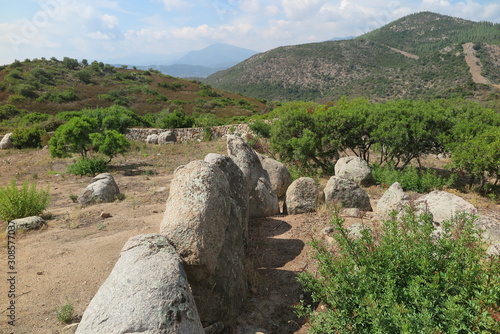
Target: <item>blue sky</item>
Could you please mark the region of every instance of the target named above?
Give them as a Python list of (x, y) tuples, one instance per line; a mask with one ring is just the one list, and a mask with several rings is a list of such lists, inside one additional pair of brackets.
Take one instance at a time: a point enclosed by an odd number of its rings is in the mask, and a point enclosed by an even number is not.
[(27, 58), (54, 57), (61, 59), (66, 56), (80, 59), (105, 60), (140, 55), (155, 55), (154, 59), (167, 59), (167, 55), (200, 49), (215, 43), (226, 43), (258, 51), (265, 51), (279, 46), (324, 41), (332, 38), (359, 35), (379, 27), (403, 16), (420, 11), (430, 11), (477, 21), (500, 22), (500, 3), (495, 0), (294, 0), (89, 0), (19, 0), (3, 2), (0, 14), (0, 64), (10, 63), (15, 59), (23, 60)]

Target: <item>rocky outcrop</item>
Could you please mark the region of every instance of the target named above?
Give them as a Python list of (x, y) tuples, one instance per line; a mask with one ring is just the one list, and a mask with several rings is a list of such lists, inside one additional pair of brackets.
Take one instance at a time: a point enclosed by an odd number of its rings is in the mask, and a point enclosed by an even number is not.
[(318, 187), (316, 183), (312, 178), (307, 177), (303, 177), (294, 181), (288, 188), (286, 195), (286, 203), (287, 213), (292, 215), (310, 212), (314, 212), (317, 206), (318, 192)]
[(167, 144), (176, 142), (177, 140), (175, 133), (172, 131), (164, 131), (166, 132), (161, 132), (158, 136), (158, 144), (162, 145), (163, 144)]
[(147, 333), (152, 334), (163, 333), (182, 334), (187, 333), (200, 334), (204, 333), (184, 270), (179, 257), (174, 248), (164, 236), (151, 234), (137, 236), (130, 238), (121, 251), (120, 257), (109, 276), (100, 288), (85, 311), (76, 332), (77, 334), (116, 333)]
[(113, 202), (116, 198), (116, 197), (120, 192), (118, 186), (115, 181), (112, 175), (108, 173), (102, 173), (94, 177), (94, 182), (87, 186), (81, 193), (77, 198), (77, 202), (82, 205), (86, 205), (103, 202)]
[(278, 198), (283, 198), (285, 195), (288, 188), (292, 182), (292, 178), (287, 168), (281, 163), (275, 160), (264, 155), (258, 154), (258, 156), (263, 168), (267, 173), (273, 189)]
[(477, 210), (474, 206), (460, 197), (444, 191), (433, 191), (430, 193), (422, 196), (415, 201), (415, 207), (418, 212), (427, 211), (432, 214), (434, 222), (439, 223), (452, 218), (456, 213), (463, 212), (471, 214), (476, 214)]
[(354, 181), (337, 176), (332, 176), (329, 180), (324, 190), (325, 200), (328, 204), (333, 202), (340, 204), (344, 208), (357, 208), (363, 211), (372, 211), (372, 209), (369, 198), (365, 191), (357, 184)]
[(358, 184), (365, 186), (369, 185), (373, 182), (371, 169), (366, 161), (361, 158), (357, 157), (343, 157), (338, 160), (335, 166), (335, 175), (347, 179), (352, 180)]
[(409, 197), (398, 182), (394, 182), (389, 188), (382, 196), (377, 203), (376, 212), (380, 220), (385, 220), (389, 218), (391, 213), (395, 211), (399, 213), (404, 211), (405, 206), (410, 205)]
[(7, 134), (3, 136), (2, 140), (0, 142), (0, 149), (8, 149), (13, 148), (12, 135), (12, 133), (7, 133)]
[(241, 169), (246, 180), (247, 188), (247, 192), (249, 195), (249, 217), (254, 218), (272, 216), (279, 213), (279, 208), (278, 199), (273, 189), (267, 173), (264, 169), (255, 151), (240, 137), (229, 135), (227, 138), (227, 144), (228, 154), (238, 167)]
[(211, 324), (222, 320), (227, 325), (233, 323), (239, 313), (247, 292), (247, 282), (244, 264), (244, 232), (242, 218), (245, 214), (237, 205), (246, 200), (235, 195), (231, 188), (229, 181), (236, 182), (243, 177), (243, 173), (235, 169), (235, 165), (223, 157), (214, 159), (211, 163), (204, 161), (194, 161), (177, 169), (174, 174), (164, 216), (160, 226), (161, 232), (172, 242), (183, 261), (202, 321)]

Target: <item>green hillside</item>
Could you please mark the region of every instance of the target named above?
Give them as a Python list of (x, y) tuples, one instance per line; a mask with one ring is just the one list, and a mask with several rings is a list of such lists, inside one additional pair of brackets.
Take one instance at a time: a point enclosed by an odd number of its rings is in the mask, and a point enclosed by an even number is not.
[(477, 23), (426, 12), (408, 16), (370, 33), (352, 40), (315, 43), (277, 48), (255, 56), (229, 69), (209, 76), (206, 81), (215, 87), (241, 93), (258, 98), (294, 100), (326, 100), (337, 99), (342, 96), (357, 97), (366, 97), (372, 100), (381, 100), (401, 98), (428, 98), (477, 96), (482, 98), (490, 95), (495, 89), (493, 85), (479, 85), (474, 83), (466, 61), (462, 44), (472, 42), (482, 65), (483, 74), (494, 84), (499, 84), (500, 69), (498, 62), (500, 51), (497, 47), (500, 43), (500, 26), (489, 23)]
[(76, 111), (92, 108), (102, 108), (118, 105), (131, 109), (140, 115), (162, 112), (182, 111), (189, 115), (196, 113), (209, 113), (219, 117), (248, 116), (263, 109), (263, 104), (256, 100), (232, 93), (220, 91), (198, 81), (190, 81), (172, 77), (153, 70), (143, 70), (119, 68), (95, 61), (90, 63), (85, 60), (80, 62), (76, 59), (66, 58), (59, 60), (55, 58), (43, 59), (16, 61), (12, 64), (0, 67), (0, 107), (10, 105), (28, 112), (38, 112), (52, 115), (65, 111)]

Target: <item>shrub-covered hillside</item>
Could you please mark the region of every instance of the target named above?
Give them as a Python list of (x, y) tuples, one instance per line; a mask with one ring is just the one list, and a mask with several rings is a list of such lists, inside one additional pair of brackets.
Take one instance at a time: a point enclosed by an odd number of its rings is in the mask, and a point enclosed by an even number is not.
[[(66, 57), (62, 61), (55, 58), (18, 61), (0, 68), (0, 106), (8, 105), (31, 112), (54, 114), (64, 111), (76, 111), (88, 108), (107, 107), (118, 105), (132, 109), (139, 115), (164, 111), (181, 111), (189, 115), (196, 113), (210, 113), (219, 117), (248, 116), (263, 109), (263, 104), (256, 100), (239, 95), (218, 90), (197, 81), (189, 81), (168, 76), (154, 70), (142, 70), (119, 68), (96, 61), (78, 60)], [(0, 120), (9, 116), (0, 114)]]

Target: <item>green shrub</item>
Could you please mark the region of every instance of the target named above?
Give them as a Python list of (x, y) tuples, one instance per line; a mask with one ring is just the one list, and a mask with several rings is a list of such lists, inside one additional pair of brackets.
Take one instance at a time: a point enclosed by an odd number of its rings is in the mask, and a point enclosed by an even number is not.
[(83, 176), (89, 175), (93, 175), (105, 172), (108, 170), (108, 161), (102, 158), (96, 157), (89, 157), (91, 158), (84, 157), (80, 157), (74, 164), (67, 166), (67, 172), (71, 174)]
[(265, 122), (261, 120), (257, 120), (249, 124), (250, 129), (257, 135), (260, 136), (264, 138), (270, 138), (271, 134), (271, 128), (272, 128), (271, 124)]
[(420, 170), (414, 167), (408, 167), (403, 170), (397, 170), (390, 166), (373, 165), (372, 172), (373, 177), (378, 184), (382, 184), (389, 186), (396, 182), (400, 183), (404, 190), (422, 193), (428, 192), (437, 189), (441, 189), (445, 187), (450, 187), (455, 183), (457, 176), (453, 175), (448, 178), (442, 177), (436, 174), (436, 172), (430, 169), (426, 169)]
[(35, 183), (24, 182), (21, 188), (18, 188), (16, 181), (12, 179), (10, 186), (0, 187), (0, 219), (7, 221), (9, 221), (14, 219), (38, 215), (43, 212), (50, 202), (50, 198), (48, 188), (45, 190), (37, 190)]
[(297, 308), (298, 315), (308, 317), (312, 333), (500, 333), (500, 322), (496, 321), (500, 308), (500, 257), (486, 256), (479, 232), (474, 228), (474, 218), (468, 215), (459, 215), (443, 224), (442, 238), (436, 238), (431, 235), (434, 228), (430, 215), (417, 216), (410, 210), (400, 221), (394, 218), (384, 222), (381, 234), (373, 233), (366, 228), (359, 239), (353, 239), (343, 226), (344, 220), (335, 215), (332, 220), (335, 243), (332, 250), (317, 240), (312, 242), (318, 266), (318, 273), (300, 273), (299, 280), (306, 290), (311, 292), (313, 302), (324, 305), (325, 311), (317, 312), (303, 301)]
[(29, 127), (25, 128), (20, 127), (15, 129), (12, 135), (12, 139), (14, 147), (21, 149), (22, 148), (37, 148), (41, 147), (41, 136), (46, 132), (37, 126), (33, 127)]
[(61, 323), (68, 324), (72, 322), (74, 317), (73, 312), (74, 314), (74, 308), (72, 304), (65, 304), (65, 305), (61, 307), (61, 308), (56, 314), (57, 320), (61, 322)]

